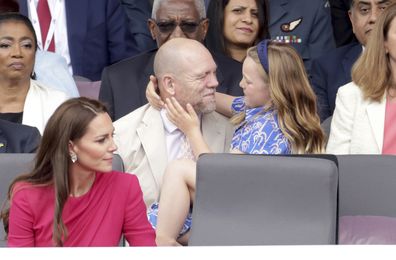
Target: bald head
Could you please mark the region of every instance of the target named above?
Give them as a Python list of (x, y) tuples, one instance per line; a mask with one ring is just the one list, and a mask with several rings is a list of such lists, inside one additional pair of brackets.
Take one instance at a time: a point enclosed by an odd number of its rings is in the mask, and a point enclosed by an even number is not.
[[(183, 107), (189, 102), (193, 106), (200, 103), (205, 95), (213, 93), (218, 84), (216, 76), (216, 65), (210, 53), (203, 44), (195, 40), (183, 38), (176, 38), (168, 41), (159, 48), (154, 59), (154, 72), (157, 78), (161, 96), (163, 99), (174, 96)], [(202, 109), (197, 106), (196, 109), (197, 112), (205, 112), (207, 109)]]
[(154, 63), (154, 72), (157, 78), (159, 78), (166, 74), (180, 75), (180, 73), (184, 70), (186, 63), (190, 62), (194, 62), (194, 58), (201, 55), (211, 55), (207, 49), (198, 41), (184, 38), (176, 38), (170, 40), (161, 46), (158, 50), (155, 56)]

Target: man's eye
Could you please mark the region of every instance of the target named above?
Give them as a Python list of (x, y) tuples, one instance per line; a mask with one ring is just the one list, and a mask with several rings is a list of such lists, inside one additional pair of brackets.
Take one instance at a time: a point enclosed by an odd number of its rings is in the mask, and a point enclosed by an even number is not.
[(10, 44), (2, 43), (0, 43), (0, 48), (6, 48), (10, 47)]
[(363, 14), (367, 14), (369, 12), (369, 8), (360, 8), (360, 13)]
[(175, 23), (173, 22), (160, 22), (162, 23), (157, 23), (157, 25), (161, 31), (170, 31), (174, 29), (175, 27)]

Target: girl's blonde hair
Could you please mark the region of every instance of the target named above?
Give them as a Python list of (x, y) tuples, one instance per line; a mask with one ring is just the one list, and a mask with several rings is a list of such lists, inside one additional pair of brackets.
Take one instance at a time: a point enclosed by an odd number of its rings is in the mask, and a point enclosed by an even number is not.
[[(322, 153), (324, 150), (325, 137), (320, 125), (320, 121), (316, 107), (316, 97), (309, 83), (303, 62), (295, 50), (287, 44), (270, 41), (268, 44), (268, 54), (269, 74), (265, 72), (258, 56), (257, 46), (248, 49), (247, 56), (251, 58), (258, 64), (258, 68), (263, 77), (264, 82), (268, 79), (271, 102), (264, 110), (273, 109), (277, 112), (280, 129), (291, 144), (292, 148), (292, 153), (298, 154), (313, 153)], [(239, 114), (231, 120), (235, 123), (244, 119), (244, 114)]]

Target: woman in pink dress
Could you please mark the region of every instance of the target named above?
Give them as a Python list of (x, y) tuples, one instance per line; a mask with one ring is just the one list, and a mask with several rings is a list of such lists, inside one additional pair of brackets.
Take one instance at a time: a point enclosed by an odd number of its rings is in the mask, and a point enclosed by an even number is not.
[(146, 217), (146, 208), (142, 198), (142, 192), (137, 179), (134, 175), (112, 171), (112, 163), (113, 153), (117, 148), (113, 140), (114, 127), (104, 105), (98, 101), (85, 98), (75, 98), (67, 101), (60, 106), (50, 118), (45, 129), (36, 157), (34, 168), (30, 173), (16, 178), (11, 184), (8, 195), (10, 206), (2, 212), (2, 216), (8, 236), (8, 246), (118, 246), (122, 234), (132, 246), (155, 246), (155, 234)]

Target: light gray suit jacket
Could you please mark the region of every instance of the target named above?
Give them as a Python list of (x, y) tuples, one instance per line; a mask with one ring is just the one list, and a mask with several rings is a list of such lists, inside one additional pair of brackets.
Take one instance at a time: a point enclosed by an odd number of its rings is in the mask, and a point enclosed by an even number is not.
[(351, 82), (339, 88), (336, 100), (336, 105), (332, 120), (329, 139), (326, 150), (327, 153), (336, 154), (381, 154), (383, 145), (384, 129), (386, 101), (385, 95), (381, 102), (375, 102), (363, 99), (363, 93), (355, 83)]
[[(118, 147), (117, 153), (121, 156), (125, 167), (125, 171), (137, 175), (143, 192), (144, 200), (147, 206), (158, 200), (162, 183), (162, 178), (166, 167), (168, 163), (165, 132), (160, 112), (147, 104), (121, 118), (114, 122), (115, 132), (115, 141)], [(202, 120), (202, 130), (204, 138), (213, 152), (225, 152), (229, 151), (230, 143), (234, 130), (228, 119), (215, 112), (203, 115)]]

